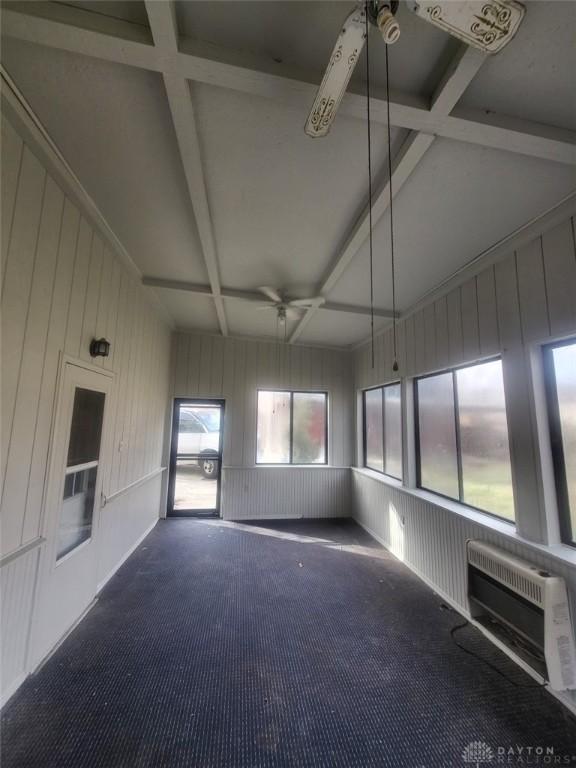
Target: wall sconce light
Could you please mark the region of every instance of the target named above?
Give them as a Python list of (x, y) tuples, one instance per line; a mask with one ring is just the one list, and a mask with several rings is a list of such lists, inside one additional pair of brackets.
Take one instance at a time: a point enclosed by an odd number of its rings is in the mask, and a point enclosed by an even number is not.
[(100, 339), (93, 339), (90, 344), (89, 352), (92, 357), (103, 356), (101, 357), (106, 357), (109, 355), (110, 347), (110, 342), (103, 338)]

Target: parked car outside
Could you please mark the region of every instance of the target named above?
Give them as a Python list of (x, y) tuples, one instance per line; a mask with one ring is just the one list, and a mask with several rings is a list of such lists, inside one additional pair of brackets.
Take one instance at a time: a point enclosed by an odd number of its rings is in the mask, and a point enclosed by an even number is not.
[(194, 460), (194, 464), (198, 466), (204, 477), (208, 479), (217, 479), (219, 471), (219, 463), (218, 459), (220, 444), (220, 412), (213, 409), (188, 407), (181, 407), (180, 412), (177, 452), (179, 457), (188, 455)]

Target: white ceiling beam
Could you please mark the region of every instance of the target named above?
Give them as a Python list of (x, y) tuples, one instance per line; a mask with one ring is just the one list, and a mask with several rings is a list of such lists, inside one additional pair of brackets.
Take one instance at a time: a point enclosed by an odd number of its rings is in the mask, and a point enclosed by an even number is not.
[[(382, 173), (382, 180), (378, 189), (372, 191), (372, 208), (366, 207), (359, 219), (353, 224), (343, 247), (337, 255), (323, 281), (319, 291), (324, 294), (328, 294), (336, 284), (359, 251), (369, 234), (370, 225), (375, 226), (390, 205), (390, 184), (392, 184), (392, 197), (396, 196), (406, 182), (434, 141), (434, 136), (427, 133), (411, 131), (394, 160), (390, 181)], [(462, 44), (441, 79), (431, 102), (431, 110), (436, 115), (445, 117), (451, 112), (487, 57)], [(307, 311), (291, 334), (290, 343), (295, 342), (301, 335), (314, 315), (314, 307)]]
[[(150, 287), (180, 291), (202, 296), (213, 297), (212, 288), (208, 285), (144, 276), (142, 280), (143, 285)], [(224, 300), (235, 300), (252, 303), (259, 302), (267, 302), (266, 298), (259, 292), (234, 289), (221, 288), (220, 295)], [(317, 309), (366, 316), (372, 314), (369, 307), (336, 303), (326, 302)], [(390, 318), (394, 317), (391, 309), (375, 308), (374, 313), (375, 317)]]
[[(7, 3), (2, 7), (2, 34), (40, 44), (127, 65), (180, 76), (188, 79), (280, 101), (300, 107), (306, 112), (313, 100), (317, 87), (308, 74), (250, 53), (228, 50), (203, 42), (181, 39), (179, 50), (163, 51), (151, 44), (149, 32), (140, 25), (116, 20), (81, 9), (47, 3), (26, 2), (18, 5)], [(396, 94), (390, 105), (391, 121), (393, 125), (465, 142), (576, 166), (576, 134), (572, 131), (473, 110), (457, 110), (450, 114), (445, 108), (470, 73), (475, 71), (478, 60), (472, 49), (460, 51), (461, 64), (452, 64), (453, 72), (446, 74), (446, 81), (433, 98), (432, 106), (417, 98)], [(365, 97), (352, 86), (341, 103), (339, 113), (360, 119), (365, 119)], [(372, 104), (372, 119), (377, 123), (386, 123), (387, 100), (375, 89)]]
[[(163, 78), (185, 175), (190, 198), (196, 222), (203, 255), (220, 328), (222, 335), (228, 335), (228, 326), (222, 297), (217, 252), (208, 200), (194, 109), (189, 84), (181, 75), (164, 72)], [(174, 5), (172, 1), (160, 2), (147, 0), (146, 7), (155, 47), (160, 57), (170, 58), (177, 49), (178, 37)]]
[(431, 99), (430, 112), (444, 116), (449, 115), (486, 59), (486, 55), (479, 51), (465, 44), (461, 44), (457, 54), (452, 58)]
[[(318, 292), (323, 295), (328, 294), (334, 287), (359, 251), (369, 234), (369, 211), (367, 207), (354, 223), (343, 246), (337, 255), (322, 281)], [(397, 194), (418, 164), (425, 153), (434, 141), (434, 136), (415, 132), (411, 132), (404, 142), (393, 164), (392, 180), (393, 196)], [(372, 220), (374, 226), (388, 208), (389, 202), (389, 183), (387, 179), (379, 188), (373, 191)], [(302, 334), (315, 313), (315, 307), (308, 310), (290, 336), (290, 343), (294, 343)]]

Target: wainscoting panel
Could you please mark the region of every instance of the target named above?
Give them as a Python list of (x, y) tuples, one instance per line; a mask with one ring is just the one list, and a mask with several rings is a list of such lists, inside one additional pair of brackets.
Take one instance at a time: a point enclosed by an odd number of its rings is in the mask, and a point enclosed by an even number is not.
[[(446, 598), (463, 611), (467, 612), (466, 583), (466, 541), (471, 538), (487, 541), (566, 579), (572, 602), (571, 608), (572, 616), (576, 616), (576, 573), (573, 567), (535, 547), (517, 541), (488, 527), (476, 523), (431, 502), (419, 498), (413, 494), (368, 475), (364, 471), (352, 469), (351, 487), (354, 518), (385, 545), (397, 557)], [(576, 705), (576, 691), (564, 695)]]
[(281, 519), (345, 517), (350, 515), (350, 469), (328, 467), (236, 468), (231, 467), (223, 469), (222, 488), (222, 517), (227, 520)]
[(1, 624), (10, 630), (3, 633), (1, 649), (2, 687), (1, 706), (16, 689), (26, 675), (26, 659), (33, 602), (41, 545), (40, 540), (36, 546), (24, 548), (21, 554), (15, 553), (10, 559), (6, 558), (0, 568), (0, 607)]

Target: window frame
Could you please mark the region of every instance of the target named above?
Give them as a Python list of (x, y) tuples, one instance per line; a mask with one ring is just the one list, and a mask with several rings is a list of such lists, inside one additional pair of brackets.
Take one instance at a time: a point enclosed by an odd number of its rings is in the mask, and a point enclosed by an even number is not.
[[(403, 482), (404, 470), (404, 452), (402, 423), (403, 403), (402, 383), (400, 379), (391, 382), (366, 388), (362, 390), (362, 434), (363, 468), (373, 471), (397, 481)], [(400, 436), (402, 476), (399, 477), (386, 471), (386, 439), (385, 388), (400, 386), (400, 397), (401, 427)], [(382, 411), (382, 449), (383, 455), (382, 470), (376, 469), (367, 464), (367, 435), (366, 412), (366, 393), (381, 389)]]
[[(514, 485), (512, 479), (512, 493), (514, 505), (514, 520), (510, 519), (486, 509), (470, 504), (463, 500), (464, 494), (464, 485), (462, 461), (461, 439), (457, 374), (459, 370), (469, 369), (478, 366), (497, 361), (502, 364), (502, 355), (497, 355), (491, 357), (422, 375), (414, 378), (413, 396), (414, 422), (415, 471), (416, 489), (429, 493), (489, 516), (500, 521), (513, 526), (517, 526), (516, 513), (516, 502), (514, 492)], [(422, 485), (421, 476), (421, 444), (419, 410), (419, 391), (418, 384), (420, 380), (431, 378), (451, 373), (453, 387), (455, 438), (458, 487), (459, 498), (452, 497), (433, 489), (428, 488)], [(503, 386), (506, 416), (507, 415), (506, 392), (505, 386)], [(510, 437), (509, 430), (507, 429), (511, 466)]]
[(542, 356), (543, 374), (547, 417), (548, 415), (548, 430), (554, 477), (554, 484), (561, 542), (576, 549), (576, 530), (572, 529), (570, 504), (562, 430), (553, 352), (558, 348), (576, 345), (576, 337), (548, 343), (542, 346)]
[[(327, 466), (329, 462), (329, 427), (328, 423), (329, 419), (329, 392), (325, 390), (297, 389), (294, 390), (284, 389), (258, 388), (256, 395), (256, 430), (255, 463), (258, 466), (271, 466), (275, 467), (280, 466), (286, 467), (291, 466), (301, 466), (305, 467), (316, 466)], [(266, 393), (285, 394), (290, 395), (289, 446), (289, 462), (268, 462), (258, 461), (258, 410), (259, 394), (262, 392)], [(294, 463), (293, 458), (293, 438), (294, 394), (320, 395), (324, 396), (325, 425), (324, 432), (324, 460), (321, 462), (303, 462)]]

